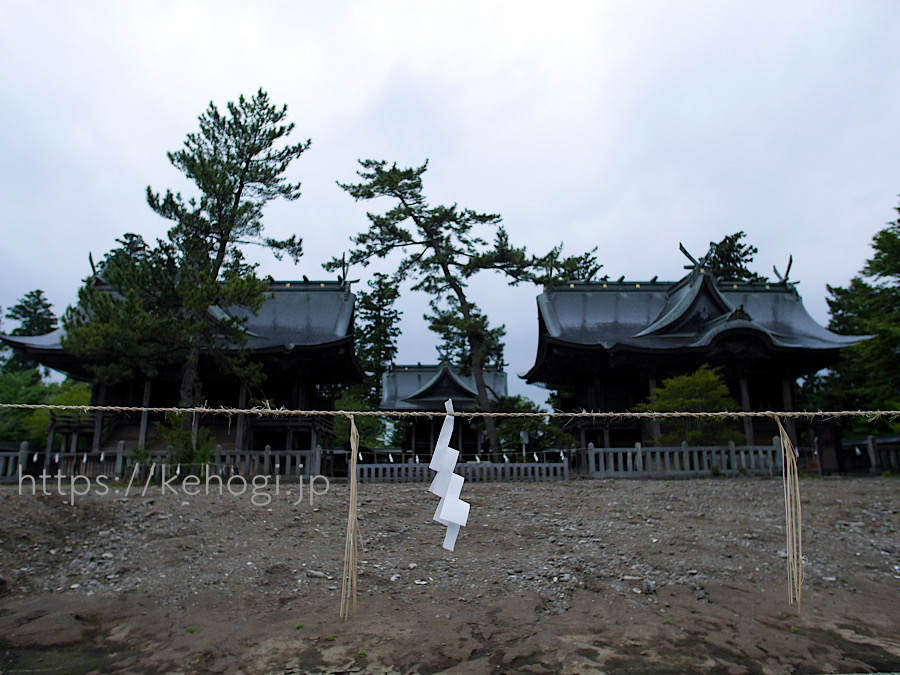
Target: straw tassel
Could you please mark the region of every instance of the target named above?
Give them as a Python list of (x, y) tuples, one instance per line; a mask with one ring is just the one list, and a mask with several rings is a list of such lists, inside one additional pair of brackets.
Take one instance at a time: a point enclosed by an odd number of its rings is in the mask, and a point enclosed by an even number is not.
[(799, 612), (801, 597), (803, 576), (801, 527), (802, 519), (797, 460), (797, 456), (790, 438), (778, 416), (774, 417), (778, 427), (782, 446), (782, 468), (785, 505), (785, 519), (788, 589), (789, 604), (797, 603)]
[(340, 618), (346, 621), (351, 611), (355, 612), (357, 608), (357, 579), (358, 543), (361, 539), (358, 522), (357, 511), (357, 458), (359, 454), (359, 435), (355, 423), (354, 416), (350, 414), (350, 455), (351, 461), (349, 471), (350, 500), (348, 515), (342, 583)]

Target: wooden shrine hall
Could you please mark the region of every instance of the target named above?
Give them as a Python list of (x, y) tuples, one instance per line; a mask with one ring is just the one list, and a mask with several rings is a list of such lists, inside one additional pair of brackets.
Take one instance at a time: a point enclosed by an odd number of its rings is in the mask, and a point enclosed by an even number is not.
[[(463, 375), (445, 362), (437, 365), (395, 365), (383, 374), (383, 391), (380, 409), (386, 411), (413, 411), (443, 413), (445, 401), (452, 399), (455, 411), (479, 409), (474, 375)], [(443, 419), (442, 415), (438, 414), (431, 418), (415, 418), (406, 421), (404, 441), (401, 449), (405, 452), (430, 456), (435, 446)], [(485, 442), (483, 429), (473, 428), (470, 420), (456, 419), (454, 438), (450, 445), (461, 452), (461, 458), (471, 460), (480, 452)], [(507, 396), (507, 376), (504, 371), (494, 368), (488, 368), (483, 371), (491, 400)]]
[[(364, 374), (355, 355), (353, 329), (355, 298), (345, 283), (272, 281), (262, 308), (253, 315), (242, 308), (218, 309), (245, 320), (247, 359), (262, 365), (264, 380), (252, 389), (220, 369), (210, 354), (201, 354), (199, 375), (206, 407), (245, 408), (255, 403), (275, 408), (321, 410), (334, 408), (330, 388), (362, 381)], [(227, 451), (262, 451), (265, 446), (290, 451), (332, 447), (334, 442), (333, 417), (325, 416), (260, 417), (240, 414), (232, 416), (207, 414), (198, 423), (209, 430), (216, 443)], [(110, 452), (123, 440), (128, 448), (164, 449), (154, 423), (164, 421), (163, 413), (110, 413), (59, 416), (49, 430), (48, 453), (54, 449), (54, 439), (64, 435), (62, 450), (72, 452)], [(93, 385), (91, 405), (150, 407), (178, 407), (181, 369), (167, 368), (152, 379)], [(21, 337), (1, 336), (4, 343), (33, 360), (81, 380), (91, 380), (90, 364), (61, 348), (62, 328), (43, 336)]]
[[(629, 411), (667, 378), (693, 372), (706, 363), (716, 368), (743, 411), (792, 411), (795, 380), (835, 363), (841, 349), (865, 338), (837, 335), (816, 322), (806, 310), (794, 284), (780, 277), (778, 282), (735, 281), (711, 277), (706, 266), (707, 257), (697, 261), (682, 247), (691, 262), (687, 276), (675, 282), (627, 281), (572, 282), (543, 293), (537, 298), (539, 339), (536, 360), (523, 379), (559, 392), (560, 407), (566, 411)], [(624, 447), (655, 440), (659, 427), (637, 421), (610, 423), (579, 418), (568, 427), (582, 447)], [(773, 421), (743, 418), (741, 426), (747, 445), (769, 445), (776, 430)], [(788, 420), (787, 428), (797, 442), (795, 426)]]

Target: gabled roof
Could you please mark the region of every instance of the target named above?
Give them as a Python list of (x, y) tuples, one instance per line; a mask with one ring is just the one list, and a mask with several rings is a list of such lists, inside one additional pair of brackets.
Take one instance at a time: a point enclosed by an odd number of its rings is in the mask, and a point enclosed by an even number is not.
[[(339, 360), (329, 364), (340, 371), (339, 379), (362, 380), (363, 372), (353, 352), (353, 321), (355, 297), (345, 285), (335, 282), (272, 281), (265, 302), (257, 313), (252, 314), (243, 308), (213, 309), (211, 314), (246, 318), (247, 348), (252, 354), (274, 354), (297, 355), (307, 352), (320, 354), (324, 351), (340, 353)], [(31, 358), (49, 367), (80, 376), (86, 375), (83, 364), (76, 358), (64, 351), (60, 343), (66, 332), (61, 328), (44, 336), (17, 337), (0, 335), (0, 339), (8, 346), (24, 352)]]
[[(449, 398), (453, 400), (456, 409), (477, 406), (477, 393), (473, 375), (463, 375), (446, 363), (435, 365), (396, 365), (383, 374), (383, 394), (380, 406), (382, 410), (443, 410), (445, 401)], [(483, 373), (490, 397), (507, 396), (507, 377), (505, 372), (495, 369), (485, 369)]]
[(537, 300), (539, 317), (539, 345), (536, 363), (524, 377), (531, 382), (546, 382), (551, 378), (551, 369), (560, 367), (549, 363), (550, 353), (578, 350), (613, 353), (658, 354), (692, 353), (702, 355), (726, 339), (754, 339), (772, 354), (802, 353), (807, 363), (822, 362), (821, 368), (836, 357), (839, 348), (859, 342), (866, 337), (837, 335), (818, 323), (807, 312), (793, 284), (789, 283), (726, 281), (713, 279), (699, 263), (679, 282), (614, 282), (570, 283), (540, 295)]

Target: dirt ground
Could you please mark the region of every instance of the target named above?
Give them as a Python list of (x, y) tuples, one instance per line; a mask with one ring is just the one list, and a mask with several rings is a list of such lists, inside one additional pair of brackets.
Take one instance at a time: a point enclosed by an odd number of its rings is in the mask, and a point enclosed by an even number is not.
[(0, 672), (7, 673), (339, 673), (646, 673), (844, 673), (900, 670), (900, 480), (885, 478), (802, 479), (804, 579), (801, 611), (787, 603), (783, 494), (780, 480), (741, 477), (683, 481), (576, 480), (552, 484), (465, 484), (462, 497), (471, 503), (471, 516), (452, 554), (441, 548), (444, 528), (431, 520), (437, 500), (423, 484), (359, 486), (359, 513), (364, 549), (360, 554), (358, 610), (345, 623), (338, 618), (349, 490), (347, 484), (332, 484), (310, 504), (308, 484), (298, 505), (298, 485), (281, 484), (252, 495), (171, 493), (109, 485), (108, 494), (71, 497), (48, 483), (48, 495), (19, 494), (17, 486), (0, 488)]

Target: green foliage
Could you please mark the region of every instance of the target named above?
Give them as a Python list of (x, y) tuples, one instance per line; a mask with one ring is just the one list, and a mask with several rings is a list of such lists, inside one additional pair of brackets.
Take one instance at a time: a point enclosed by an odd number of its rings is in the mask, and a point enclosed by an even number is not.
[[(29, 370), (12, 370), (0, 372), (0, 403), (33, 404), (45, 403), (47, 398), (47, 387), (41, 382), (39, 374), (35, 369)], [(8, 409), (0, 409), (0, 441), (11, 442), (19, 442), (27, 440), (27, 433), (22, 426), (23, 420), (30, 414), (30, 410)]]
[(44, 296), (42, 290), (38, 289), (27, 293), (12, 307), (6, 312), (6, 317), (20, 322), (19, 326), (11, 331), (10, 335), (19, 336), (27, 336), (44, 335), (53, 331), (58, 327), (57, 319), (52, 311), (52, 305)]
[(561, 284), (573, 281), (591, 282), (603, 266), (597, 262), (595, 254), (597, 247), (581, 255), (562, 257), (563, 246), (560, 244), (552, 249), (545, 256), (533, 259), (531, 266), (531, 281), (548, 289)]
[(397, 350), (397, 339), (400, 335), (399, 320), (402, 313), (392, 307), (399, 297), (399, 280), (377, 272), (367, 286), (372, 290), (359, 292), (356, 313), (359, 324), (356, 334), (357, 355), (364, 370), (372, 375), (366, 377), (364, 399), (375, 410), (380, 404), (382, 393), (382, 376), (394, 361)]
[[(506, 449), (520, 449), (522, 444), (521, 435), (525, 431), (528, 435), (528, 452), (538, 452), (549, 449), (565, 448), (574, 447), (575, 443), (573, 437), (559, 428), (555, 418), (551, 419), (544, 417), (524, 417), (522, 418), (502, 418), (498, 425), (498, 433), (502, 447)], [(493, 409), (497, 412), (542, 412), (540, 406), (524, 396), (501, 397), (495, 404)]]
[(158, 422), (154, 424), (156, 431), (170, 449), (169, 464), (202, 465), (211, 461), (216, 442), (206, 427), (198, 426), (196, 434), (192, 431), (192, 417), (187, 414), (179, 414), (168, 417), (165, 422)]
[[(91, 400), (91, 387), (86, 383), (67, 379), (61, 383), (49, 383), (45, 385), (44, 403), (52, 405), (89, 405)], [(26, 433), (28, 441), (35, 447), (45, 447), (50, 420), (50, 414), (48, 410), (32, 410), (22, 421), (21, 426)], [(72, 414), (70, 411), (65, 414)]]
[(79, 291), (78, 305), (68, 309), (62, 320), (67, 332), (61, 343), (66, 350), (91, 362), (91, 368), (95, 381), (109, 383), (140, 377), (154, 378), (159, 371), (186, 358), (188, 351), (187, 333), (188, 329), (181, 307), (178, 279), (178, 255), (172, 244), (160, 242), (152, 249), (139, 235), (127, 234), (116, 242), (121, 245), (107, 254), (101, 262), (99, 273), (89, 278)]
[[(716, 368), (704, 365), (690, 375), (680, 375), (664, 380), (661, 386), (653, 389), (647, 401), (634, 407), (636, 412), (712, 412), (737, 410), (738, 406), (719, 376)], [(741, 441), (743, 436), (728, 427), (722, 419), (681, 418), (661, 421), (661, 433), (658, 443), (662, 445), (677, 445), (685, 441), (690, 445), (707, 445), (723, 443), (730, 440)]]
[[(872, 338), (841, 350), (841, 361), (827, 371), (804, 382), (800, 398), (807, 409), (838, 410), (896, 410), (900, 404), (900, 321), (897, 309), (900, 305), (900, 219), (873, 236), (874, 255), (846, 288), (828, 286), (831, 318), (828, 327), (835, 332), (846, 335), (868, 335)], [(856, 419), (850, 426), (853, 433), (894, 432), (900, 430), (900, 424), (879, 421), (874, 423)]]
[[(19, 321), (19, 326), (13, 329), (9, 334), (15, 336), (35, 336), (48, 334), (58, 327), (57, 319), (52, 310), (52, 306), (44, 296), (42, 290), (38, 289), (27, 293), (12, 307), (6, 313), (6, 318)], [(3, 364), (3, 370), (32, 370), (38, 367), (37, 361), (23, 360), (19, 355), (13, 354)]]
[(766, 282), (767, 278), (750, 271), (748, 267), (758, 250), (755, 246), (741, 243), (742, 239), (747, 235), (742, 231), (727, 236), (717, 243), (710, 241), (710, 251), (706, 259), (706, 263), (709, 267), (712, 275), (731, 281), (749, 281)]
[[(356, 416), (354, 420), (359, 434), (361, 444), (370, 447), (379, 447), (384, 444), (381, 439), (386, 429), (386, 425), (382, 417)], [(335, 402), (335, 409), (347, 411), (372, 411), (378, 410), (367, 401), (365, 388), (361, 386), (353, 386), (342, 390)], [(334, 419), (335, 443), (342, 446), (350, 442), (350, 423), (348, 418), (337, 415)]]
[[(61, 385), (43, 383), (37, 363), (12, 354), (3, 363), (0, 369), (0, 403), (38, 404), (52, 402), (59, 392)], [(48, 301), (41, 290), (34, 290), (24, 295), (17, 304), (7, 310), (5, 317), (20, 322), (9, 334), (16, 336), (44, 335), (57, 329), (57, 320)], [(33, 445), (43, 445), (46, 439), (46, 421), (42, 425), (34, 418), (42, 416), (48, 420), (47, 411), (5, 409), (0, 411), (0, 440), (11, 442), (29, 441)]]
[(424, 317), (429, 323), (429, 328), (440, 336), (440, 342), (436, 349), (440, 360), (453, 364), (463, 375), (470, 375), (478, 364), (500, 368), (504, 366), (503, 359), (505, 326), (490, 328), (488, 318), (476, 307), (471, 307), (468, 321), (460, 311), (458, 301), (450, 296), (446, 300), (447, 308), (441, 308), (439, 302), (432, 300), (431, 305), (433, 313)]
[(147, 202), (155, 212), (174, 223), (164, 240), (151, 247), (140, 236), (127, 234), (105, 258), (99, 273), (90, 277), (79, 295), (79, 305), (67, 312), (64, 321), (68, 334), (63, 347), (92, 361), (96, 380), (109, 382), (141, 374), (151, 377), (164, 367), (178, 366), (183, 374), (180, 391), (181, 404), (192, 407), (202, 398), (197, 376), (201, 353), (215, 357), (218, 367), (252, 384), (259, 380), (259, 370), (248, 365), (241, 350), (246, 341), (241, 322), (226, 311), (235, 305), (255, 312), (262, 304), (267, 284), (255, 276), (255, 266), (246, 262), (241, 247), (250, 243), (271, 249), (278, 259), (287, 254), (296, 261), (302, 254), (301, 241), (295, 236), (281, 242), (263, 236), (262, 207), (275, 198), (294, 200), (300, 196), (299, 184), (291, 184), (283, 177), (290, 163), (309, 147), (309, 142), (280, 145), (290, 134), (294, 125), (284, 123), (287, 108), (273, 106), (262, 89), (251, 99), (241, 97), (222, 114), (213, 103), (199, 119), (200, 133), (189, 134), (181, 150), (167, 154), (170, 161), (197, 188), (197, 195), (186, 199), (168, 189), (164, 195), (147, 188)]

